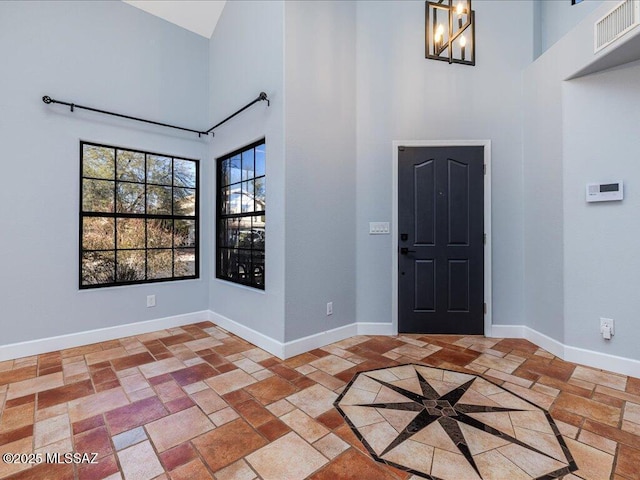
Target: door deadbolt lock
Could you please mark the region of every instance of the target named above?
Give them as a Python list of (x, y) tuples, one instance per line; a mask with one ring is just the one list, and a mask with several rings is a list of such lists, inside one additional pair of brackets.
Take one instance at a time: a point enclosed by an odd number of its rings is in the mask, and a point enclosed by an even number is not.
[(407, 241), (408, 239), (408, 234), (404, 233), (403, 232), (400, 236), (401, 241)]

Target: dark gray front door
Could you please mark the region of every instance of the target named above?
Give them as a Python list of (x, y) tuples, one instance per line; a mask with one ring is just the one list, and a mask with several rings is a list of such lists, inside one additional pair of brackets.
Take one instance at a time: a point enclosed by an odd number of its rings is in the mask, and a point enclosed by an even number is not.
[(484, 328), (484, 147), (399, 147), (398, 186), (398, 240), (398, 273), (399, 331), (408, 333), (483, 334)]

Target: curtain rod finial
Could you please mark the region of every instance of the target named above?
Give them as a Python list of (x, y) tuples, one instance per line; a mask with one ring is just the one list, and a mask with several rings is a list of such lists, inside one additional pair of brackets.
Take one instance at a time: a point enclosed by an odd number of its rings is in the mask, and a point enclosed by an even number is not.
[(45, 104), (49, 104), (53, 102), (52, 101), (51, 97), (47, 96), (43, 96), (42, 99)]

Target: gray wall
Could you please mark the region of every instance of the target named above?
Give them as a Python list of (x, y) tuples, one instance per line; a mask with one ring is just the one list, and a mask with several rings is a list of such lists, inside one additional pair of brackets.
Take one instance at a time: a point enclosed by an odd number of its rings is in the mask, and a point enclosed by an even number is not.
[[(211, 258), (211, 279), (209, 293), (209, 309), (279, 341), (284, 341), (285, 247), (285, 196), (284, 93), (284, 5), (280, 2), (259, 2), (233, 1), (226, 4), (210, 42), (209, 63), (209, 84), (210, 92), (209, 115), (213, 125), (255, 98), (262, 91), (267, 93), (271, 101), (270, 108), (262, 101), (215, 131), (215, 138), (208, 153), (212, 168), (207, 180), (211, 187), (210, 205), (214, 205), (215, 172), (214, 159), (261, 138), (266, 137), (266, 201), (267, 205), (266, 236), (266, 287), (265, 292), (215, 279), (215, 259)], [(212, 240), (210, 250), (215, 252), (215, 225), (211, 225)]]
[[(291, 1), (285, 3), (285, 73), (286, 95), (285, 127), (286, 133), (286, 340), (292, 340), (355, 322), (356, 296), (355, 196), (356, 173), (355, 101), (356, 75), (355, 60), (356, 2)], [(326, 302), (333, 302), (333, 315), (326, 316)]]
[[(617, 69), (573, 80), (563, 86), (564, 174), (565, 302), (566, 344), (640, 360), (640, 324), (638, 320), (640, 301), (637, 290), (640, 283), (640, 257), (637, 252), (640, 231), (638, 186), (640, 182), (640, 80), (640, 61)], [(625, 180), (625, 198), (623, 202), (585, 203), (585, 183)], [(616, 335), (608, 342), (602, 339), (599, 332), (599, 317), (613, 318), (616, 322)]]
[(536, 23), (536, 29), (539, 36), (539, 42), (536, 46), (536, 57), (542, 54), (583, 20), (587, 16), (602, 4), (604, 0), (585, 0), (578, 4), (572, 6), (570, 0), (535, 0), (539, 4), (535, 7), (539, 10), (539, 16)]
[(565, 342), (564, 254), (563, 161), (563, 116), (562, 81), (593, 59), (593, 19), (599, 12), (592, 12), (592, 14), (523, 71), (524, 107), (523, 130), (524, 216), (525, 220), (524, 239), (524, 324), (560, 342)]
[[(599, 5), (532, 65), (534, 3), (479, 0), (473, 3), (477, 13), (478, 65), (473, 68), (424, 60), (424, 1), (320, 2), (228, 2), (211, 42), (120, 2), (0, 2), (0, 56), (3, 60), (0, 137), (4, 150), (4, 180), (0, 195), (0, 292), (2, 345), (209, 309), (282, 342), (359, 321), (385, 323), (391, 320), (391, 236), (368, 236), (368, 222), (392, 220), (392, 141), (406, 139), (490, 139), (493, 143), (493, 323), (525, 325), (569, 345), (635, 358), (640, 331), (635, 293), (640, 265), (634, 253), (638, 200), (633, 184), (638, 178), (639, 64), (565, 82), (571, 75), (608, 53), (592, 54), (592, 24), (616, 2)], [(201, 158), (201, 279), (187, 281), (81, 291), (77, 290), (79, 139)], [(214, 158), (264, 136), (267, 140), (267, 287), (264, 293), (214, 279)], [(214, 141), (157, 128), (42, 104), (43, 94), (197, 128), (215, 123), (263, 90), (270, 95), (271, 108), (262, 102), (218, 130)], [(626, 199), (621, 204), (585, 205), (584, 183), (625, 179)], [(616, 319), (616, 337), (607, 344), (597, 334), (600, 315)], [(157, 294), (156, 308), (145, 307), (147, 294)], [(324, 316), (327, 301), (334, 301), (334, 316)]]
[(523, 137), (524, 219), (524, 306), (525, 318), (523, 323), (534, 329), (559, 341), (564, 342), (563, 253), (562, 162), (562, 102), (560, 60), (549, 52), (527, 69), (523, 76), (524, 108)]
[[(207, 143), (191, 135), (77, 111), (73, 115), (64, 107), (43, 105), (42, 95), (199, 128), (208, 121), (203, 103), (207, 97), (207, 40), (120, 2), (73, 2), (0, 2), (0, 56), (2, 63), (0, 110), (0, 143), (3, 149), (3, 184), (0, 190), (0, 217), (3, 223), (0, 238), (0, 320), (2, 345), (207, 309), (207, 296), (209, 255), (206, 247), (202, 251), (200, 280), (78, 291), (78, 251), (79, 139), (88, 140), (206, 160)], [(209, 245), (210, 211), (206, 201), (202, 201), (201, 245)], [(157, 307), (146, 308), (146, 294), (157, 294)], [(210, 175), (207, 161), (201, 163), (203, 179)], [(205, 181), (201, 199), (206, 200), (209, 191)]]
[[(424, 1), (393, 2), (387, 1), (358, 2), (357, 58), (357, 215), (355, 227), (357, 232), (357, 317), (359, 322), (390, 322), (392, 314), (391, 297), (392, 253), (391, 236), (368, 236), (368, 221), (391, 221), (392, 189), (392, 140), (491, 139), (493, 152), (492, 207), (493, 225), (493, 322), (499, 324), (523, 324), (523, 290), (522, 137), (521, 124), (523, 108), (521, 77), (523, 69), (533, 60), (533, 4), (527, 1), (508, 2), (500, 1), (474, 1), (476, 13), (477, 63), (475, 68), (424, 59)], [(517, 22), (507, 22), (506, 18), (518, 18)]]
[[(611, 47), (593, 55), (593, 23), (608, 11), (616, 2), (605, 2), (524, 71), (523, 88), (527, 94), (524, 109), (524, 181), (525, 325), (568, 345), (638, 359), (637, 342), (640, 337), (640, 327), (634, 317), (638, 309), (632, 290), (637, 284), (637, 264), (623, 247), (632, 248), (632, 235), (638, 228), (634, 208), (633, 181), (640, 173), (633, 158), (638, 149), (638, 66), (623, 67), (618, 70), (565, 81), (586, 66), (600, 61), (612, 51)], [(610, 176), (621, 176), (630, 186), (628, 201), (617, 205), (586, 205), (584, 189), (587, 182), (603, 181)], [(599, 332), (599, 316), (617, 319), (617, 334), (611, 342), (602, 341)]]

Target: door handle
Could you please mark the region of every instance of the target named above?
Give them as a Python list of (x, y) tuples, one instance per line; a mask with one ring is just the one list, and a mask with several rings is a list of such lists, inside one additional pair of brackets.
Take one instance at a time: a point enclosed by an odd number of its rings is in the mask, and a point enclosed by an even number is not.
[(400, 254), (402, 255), (406, 255), (409, 253), (416, 253), (416, 250), (411, 250), (405, 247), (401, 247), (400, 250)]

